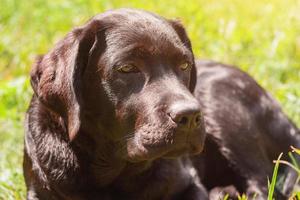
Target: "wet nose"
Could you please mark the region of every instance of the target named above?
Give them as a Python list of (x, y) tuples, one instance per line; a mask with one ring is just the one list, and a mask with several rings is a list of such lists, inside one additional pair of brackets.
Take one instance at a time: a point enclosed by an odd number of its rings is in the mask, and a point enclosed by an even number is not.
[(177, 123), (178, 127), (183, 129), (185, 130), (189, 130), (194, 129), (200, 126), (201, 122), (201, 120), (200, 105), (197, 103), (189, 103), (179, 102), (172, 105), (169, 110), (169, 115), (174, 122)]

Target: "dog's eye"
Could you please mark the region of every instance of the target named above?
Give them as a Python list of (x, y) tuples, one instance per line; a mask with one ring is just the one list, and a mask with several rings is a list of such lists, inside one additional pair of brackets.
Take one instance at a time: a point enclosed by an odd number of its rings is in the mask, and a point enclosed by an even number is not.
[(139, 69), (135, 66), (130, 64), (127, 64), (123, 65), (117, 68), (118, 71), (124, 73), (135, 73), (139, 72)]
[(186, 62), (184, 63), (182, 63), (179, 67), (180, 69), (184, 71), (190, 68), (191, 67), (190, 63)]

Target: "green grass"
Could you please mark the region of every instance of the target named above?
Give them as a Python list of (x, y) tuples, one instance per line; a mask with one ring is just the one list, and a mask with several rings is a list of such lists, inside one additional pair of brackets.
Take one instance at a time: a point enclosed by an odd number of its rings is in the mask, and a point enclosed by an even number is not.
[(65, 1), (53, 0), (49, 1), (41, 0), (0, 0), (0, 15), (0, 199), (23, 199), (25, 194), (22, 173), (23, 126), (24, 113), (27, 107), (32, 92), (28, 80), (28, 74), (35, 55), (46, 53), (56, 41), (66, 34), (73, 27), (79, 25), (95, 14), (109, 9), (121, 7), (129, 7), (140, 8), (155, 12), (169, 18), (180, 18), (184, 23), (191, 38), (195, 55), (200, 58), (208, 58), (240, 66), (249, 73), (276, 98), (283, 106), (285, 112), (300, 126), (300, 7), (300, 1), (294, 0), (275, 0), (271, 1), (265, 0), (187, 0), (183, 1), (139, 0), (131, 0), (127, 1), (119, 0), (81, 0)]
[(275, 166), (274, 168), (271, 182), (270, 183), (268, 179), (268, 190), (269, 188), (268, 195), (268, 200), (273, 200), (274, 192), (276, 184), (279, 167), (280, 162), (279, 164), (279, 162), (283, 154), (284, 153), (281, 153), (276, 161)]

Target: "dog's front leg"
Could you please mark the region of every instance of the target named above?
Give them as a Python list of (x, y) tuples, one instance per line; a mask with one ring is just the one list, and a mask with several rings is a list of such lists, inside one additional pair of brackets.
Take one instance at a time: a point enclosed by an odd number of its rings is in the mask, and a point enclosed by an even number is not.
[(177, 199), (184, 200), (208, 200), (208, 195), (206, 189), (201, 184), (197, 183), (194, 183), (190, 185), (179, 198), (175, 198)]

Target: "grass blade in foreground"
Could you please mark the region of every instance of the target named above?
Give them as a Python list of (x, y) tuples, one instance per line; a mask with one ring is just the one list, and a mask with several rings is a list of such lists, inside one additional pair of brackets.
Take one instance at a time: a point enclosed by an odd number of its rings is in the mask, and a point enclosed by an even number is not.
[(268, 200), (273, 200), (273, 196), (276, 182), (278, 172), (279, 166), (279, 162), (283, 154), (284, 153), (281, 153), (276, 161), (276, 162), (273, 172), (272, 180), (270, 186), (269, 184)]

